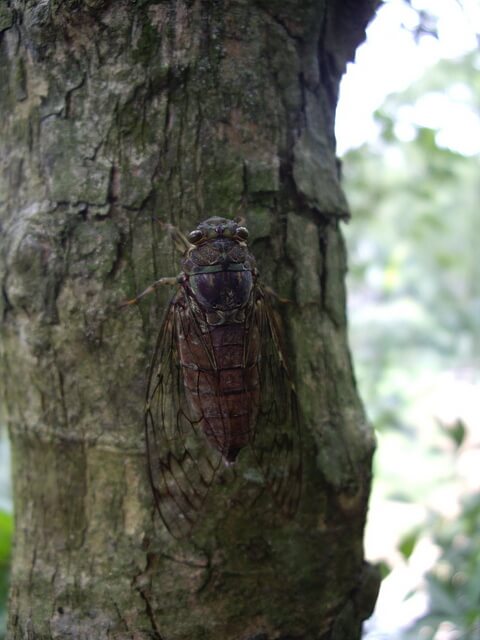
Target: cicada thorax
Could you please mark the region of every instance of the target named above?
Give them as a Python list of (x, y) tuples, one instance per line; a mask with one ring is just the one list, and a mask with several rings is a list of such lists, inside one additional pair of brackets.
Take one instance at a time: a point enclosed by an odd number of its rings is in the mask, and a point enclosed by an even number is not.
[(179, 355), (186, 396), (196, 424), (213, 447), (218, 450), (227, 462), (235, 461), (239, 452), (252, 440), (258, 410), (260, 389), (259, 374), (260, 340), (258, 328), (250, 325), (255, 295), (255, 263), (246, 246), (229, 239), (217, 238), (190, 250), (183, 263), (185, 306), (177, 316), (177, 328)]

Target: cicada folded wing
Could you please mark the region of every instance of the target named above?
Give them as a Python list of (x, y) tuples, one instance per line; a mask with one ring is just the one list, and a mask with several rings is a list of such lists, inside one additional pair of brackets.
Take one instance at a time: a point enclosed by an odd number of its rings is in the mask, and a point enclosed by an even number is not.
[(259, 334), (261, 347), (259, 363), (260, 394), (253, 443), (254, 455), (264, 477), (267, 488), (271, 494), (276, 505), (287, 517), (293, 517), (297, 511), (301, 495), (302, 475), (302, 457), (300, 419), (297, 395), (287, 366), (279, 322), (271, 302), (271, 296), (258, 286), (256, 300), (249, 323), (251, 333)]
[(145, 425), (149, 475), (157, 509), (168, 531), (178, 539), (189, 534), (197, 521), (215, 477), (224, 464), (230, 465), (249, 443), (266, 487), (280, 511), (290, 517), (296, 512), (300, 496), (302, 468), (298, 409), (295, 391), (286, 365), (278, 325), (267, 295), (257, 284), (240, 322), (220, 327), (209, 325), (205, 316), (188, 293), (181, 288), (171, 303), (160, 332), (150, 370), (145, 411)]
[[(157, 509), (165, 526), (172, 536), (179, 538), (186, 536), (194, 526), (222, 460), (221, 454), (209, 445), (199, 432), (200, 417), (186, 398), (183, 374), (179, 356), (179, 340), (185, 338), (181, 328), (189, 311), (182, 303), (184, 293), (180, 290), (170, 304), (159, 334), (149, 374), (145, 411), (145, 429), (149, 476)], [(190, 322), (191, 327), (196, 323)]]

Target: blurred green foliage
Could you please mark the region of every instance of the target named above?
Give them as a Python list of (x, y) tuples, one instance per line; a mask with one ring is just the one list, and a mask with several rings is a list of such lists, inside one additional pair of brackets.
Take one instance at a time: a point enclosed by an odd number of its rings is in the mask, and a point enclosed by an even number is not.
[(433, 514), (430, 525), (434, 541), (441, 549), (441, 554), (436, 564), (426, 577), (430, 603), (430, 611), (415, 624), (410, 636), (412, 640), (419, 638), (429, 639), (435, 637), (435, 633), (441, 625), (450, 631), (452, 637), (464, 640), (478, 640), (480, 636), (480, 495), (470, 495), (462, 501), (461, 516), (452, 520), (444, 518), (437, 514)]
[[(480, 114), (480, 52), (475, 52), (456, 60), (442, 61), (405, 92), (389, 97), (376, 116), (379, 134), (377, 140), (347, 154), (343, 162), (344, 183), (355, 221), (346, 229), (349, 257), (350, 330), (358, 383), (369, 414), (379, 436), (375, 490), (385, 498), (427, 505), (430, 494), (457, 481), (455, 457), (468, 440), (469, 428), (461, 414), (452, 423), (433, 408), (428, 425), (419, 421), (418, 403), (437, 386), (454, 395), (456, 390), (438, 382), (448, 375), (447, 380), (459, 380), (462, 376), (477, 383), (480, 358), (480, 278), (478, 204), (480, 193), (479, 154), (467, 156), (447, 130), (465, 114), (463, 135), (469, 137), (469, 127)], [(426, 522), (416, 524), (399, 538), (398, 550), (407, 563), (421, 537), (427, 535), (441, 548), (439, 561), (426, 577), (425, 585), (430, 607), (409, 638), (480, 639), (480, 497), (473, 495), (464, 497), (456, 520), (434, 512)], [(451, 635), (435, 635), (444, 631)], [(479, 126), (470, 135), (480, 132)]]
[(406, 92), (389, 99), (376, 116), (380, 131), (379, 141), (351, 152), (344, 159), (344, 181), (355, 219), (346, 232), (350, 258), (351, 329), (363, 396), (376, 428), (405, 428), (398, 411), (409, 401), (408, 386), (391, 383), (402, 369), (410, 379), (420, 368), (431, 367), (434, 371), (475, 366), (480, 357), (480, 261), (477, 254), (479, 241), (477, 212), (480, 183), (478, 161), (437, 144), (438, 131), (409, 123), (410, 140), (399, 137), (400, 114), (428, 92), (472, 81), (468, 88), (472, 110), (480, 107), (480, 74), (469, 71), (480, 68), (480, 55), (472, 54), (459, 61), (444, 61)]
[(8, 582), (10, 559), (13, 524), (12, 514), (0, 511), (0, 638), (4, 638), (6, 619), (6, 607), (8, 587)]

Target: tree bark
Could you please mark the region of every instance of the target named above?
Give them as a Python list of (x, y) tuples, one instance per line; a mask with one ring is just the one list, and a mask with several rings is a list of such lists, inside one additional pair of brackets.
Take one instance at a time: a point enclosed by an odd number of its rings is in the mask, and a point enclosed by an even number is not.
[[(362, 540), (369, 490), (374, 439), (357, 395), (347, 343), (344, 280), (347, 260), (339, 225), (349, 214), (337, 172), (333, 126), (339, 81), (375, 9), (375, 0), (239, 0), (228, 2), (200, 0), (14, 0), (0, 2), (0, 106), (1, 333), (1, 371), (5, 414), (12, 445), (16, 532), (11, 584), (8, 638), (141, 639), (357, 639), (376, 599), (377, 573), (364, 562)], [(178, 259), (156, 218), (188, 231), (209, 215), (245, 216), (263, 281), (294, 302), (282, 309), (302, 413), (304, 476), (300, 511), (292, 522), (282, 522), (269, 510), (268, 497), (247, 508), (248, 479), (217, 486), (194, 537), (180, 543), (170, 537), (156, 518), (147, 475), (143, 426), (145, 372), (170, 292), (162, 291), (132, 310), (118, 312), (117, 305), (160, 277), (178, 274)]]

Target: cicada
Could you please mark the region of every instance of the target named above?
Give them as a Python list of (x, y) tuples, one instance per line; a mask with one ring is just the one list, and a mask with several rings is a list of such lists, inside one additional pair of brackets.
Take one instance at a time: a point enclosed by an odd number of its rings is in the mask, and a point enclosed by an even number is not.
[(296, 394), (286, 362), (273, 292), (261, 284), (255, 260), (247, 245), (248, 229), (238, 220), (212, 217), (200, 223), (187, 237), (177, 231), (173, 231), (176, 242), (183, 249), (182, 272), (175, 278), (161, 278), (140, 295), (125, 304), (132, 304), (162, 284), (174, 284), (178, 288), (169, 305), (158, 336), (149, 372), (145, 408), (145, 430), (149, 476), (157, 510), (168, 531), (177, 538), (187, 535), (195, 524), (217, 475), (226, 466), (233, 466), (247, 448), (273, 501), (285, 515), (294, 516), (299, 502), (302, 470), (299, 421)]

